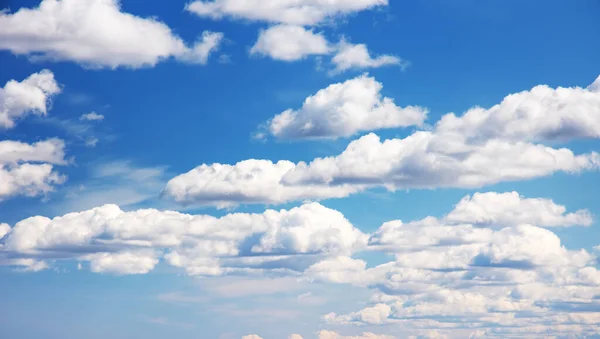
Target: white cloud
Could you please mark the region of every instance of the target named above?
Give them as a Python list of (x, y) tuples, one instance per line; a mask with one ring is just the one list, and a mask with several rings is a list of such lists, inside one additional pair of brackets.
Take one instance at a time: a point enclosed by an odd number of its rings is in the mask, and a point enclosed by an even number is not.
[(256, 55), (257, 54), (271, 57), (273, 59), (287, 61), (294, 61), (299, 60), (311, 55), (322, 55), (329, 54), (332, 49), (323, 34), (312, 31), (301, 26), (283, 25), (276, 25), (260, 31), (258, 39), (255, 44), (250, 50), (250, 54)]
[(576, 87), (569, 88), (559, 87), (554, 89), (544, 85), (540, 85), (528, 90), (506, 96), (501, 103), (487, 109), (476, 107), (469, 110), (459, 117), (452, 114), (447, 114), (438, 122), (437, 129), (441, 134), (446, 133), (459, 134), (465, 138), (483, 141), (495, 138), (518, 141), (566, 141), (579, 138), (600, 138), (600, 91), (598, 87), (600, 76), (594, 83), (586, 88)]
[[(185, 268), (190, 275), (217, 275), (237, 270), (278, 268), (293, 269), (304, 260), (308, 260), (306, 266), (324, 256), (344, 254), (350, 254), (366, 245), (368, 237), (350, 224), (341, 213), (313, 202), (287, 211), (268, 210), (261, 214), (229, 214), (221, 218), (216, 218), (206, 215), (192, 215), (150, 209), (125, 212), (115, 205), (108, 205), (51, 219), (39, 216), (29, 218), (16, 223), (12, 230), (4, 240), (4, 250), (31, 257), (90, 261), (92, 271), (122, 274), (138, 274), (150, 272), (162, 256), (173, 266)], [(304, 259), (285, 260), (294, 255), (304, 255)]]
[(90, 268), (92, 272), (101, 273), (126, 274), (145, 274), (153, 270), (156, 264), (158, 263), (157, 254), (150, 251), (140, 251), (136, 252), (104, 253), (97, 253), (82, 257), (82, 259), (90, 261)]
[(165, 59), (173, 57), (186, 62), (205, 63), (210, 51), (216, 48), (220, 39), (212, 33), (205, 32), (201, 41), (190, 48), (163, 23), (153, 18), (142, 18), (122, 11), (118, 0), (93, 0), (82, 2), (78, 0), (43, 0), (37, 8), (22, 8), (14, 13), (0, 13), (0, 49), (9, 50), (15, 54), (29, 56), (34, 59), (69, 60), (89, 67), (104, 68), (130, 67), (135, 68), (152, 66)]
[[(488, 132), (504, 129), (507, 122), (492, 120), (485, 124), (467, 123), (482, 109), (474, 109), (457, 118), (452, 114), (444, 115), (433, 129), (418, 131), (406, 137), (384, 140), (372, 133), (351, 142), (341, 154), (297, 163), (282, 161), (275, 164), (267, 160), (246, 160), (235, 165), (205, 164), (169, 181), (164, 194), (180, 202), (224, 206), (233, 206), (243, 203), (280, 203), (294, 200), (323, 199), (330, 197), (341, 197), (372, 187), (381, 186), (391, 190), (416, 188), (477, 188), (501, 182), (518, 181), (548, 176), (557, 172), (576, 173), (599, 169), (600, 155), (596, 152), (577, 154), (567, 148), (555, 148), (539, 143), (532, 143), (530, 136), (505, 132)], [(343, 86), (338, 84), (309, 98), (299, 111), (288, 110), (271, 120), (268, 127), (273, 135), (290, 138), (347, 135), (361, 130), (386, 126), (377, 119), (369, 120), (379, 122), (364, 125), (333, 123), (343, 113), (347, 117), (366, 117), (366, 114), (348, 114), (348, 108), (342, 104), (346, 96), (335, 96)], [(584, 89), (559, 89), (548, 92), (542, 85), (542, 91), (550, 93), (548, 100), (539, 101), (539, 106), (552, 101), (551, 107), (573, 107), (572, 121), (578, 121), (578, 132), (569, 137), (593, 137), (592, 131), (581, 132), (584, 125), (589, 129), (594, 124), (583, 124), (592, 117), (600, 115), (595, 113), (599, 106), (596, 102), (597, 93)], [(547, 139), (549, 134), (566, 136), (565, 130), (547, 122), (555, 120), (556, 110), (533, 110), (536, 114), (523, 113), (529, 121), (521, 126), (549, 126), (535, 133)], [(361, 108), (364, 102), (384, 102), (375, 110), (389, 109), (391, 99), (380, 99), (375, 83), (368, 95), (357, 102), (350, 100), (352, 109)], [(322, 108), (342, 108), (334, 115), (325, 115)], [(481, 137), (474, 138), (469, 135), (477, 132)], [(465, 133), (465, 126), (477, 126), (469, 129)], [(588, 107), (587, 111), (576, 107)]]
[(427, 114), (427, 109), (416, 106), (409, 106), (404, 108), (397, 106), (391, 98), (383, 97), (381, 93), (383, 85), (365, 74), (341, 83), (335, 83), (306, 98), (300, 110), (289, 109), (271, 119), (268, 123), (269, 132), (274, 136), (281, 139), (303, 139), (347, 137), (363, 131), (403, 127), (423, 124)]
[(476, 193), (472, 196), (466, 196), (458, 203), (453, 211), (445, 217), (445, 220), (454, 223), (467, 223), (476, 224), (481, 226), (531, 224), (546, 227), (555, 227), (581, 225), (588, 226), (592, 224), (592, 218), (590, 212), (586, 210), (580, 210), (573, 213), (565, 214), (566, 210), (565, 206), (555, 204), (551, 199), (531, 198), (527, 199), (515, 192), (499, 193), (489, 192), (487, 193)]
[(80, 120), (85, 121), (101, 121), (105, 119), (104, 115), (99, 114), (95, 112), (89, 112), (91, 113), (83, 114), (80, 118)]
[(51, 97), (61, 91), (60, 87), (54, 78), (54, 74), (48, 70), (43, 70), (38, 73), (32, 74), (21, 82), (14, 80), (8, 81), (3, 88), (0, 88), (0, 128), (13, 128), (17, 120), (31, 114), (45, 116), (48, 110)]
[(403, 69), (408, 66), (409, 63), (396, 56), (392, 55), (382, 55), (375, 57), (371, 56), (365, 44), (352, 44), (344, 40), (340, 41), (340, 42), (336, 53), (332, 59), (332, 63), (336, 66), (332, 73), (339, 73), (347, 70), (354, 69), (376, 68), (394, 65), (401, 67)]
[(208, 165), (204, 164), (184, 174), (179, 175), (168, 182), (163, 193), (178, 202), (185, 204), (212, 205), (222, 208), (234, 206), (246, 203), (250, 204), (257, 203), (278, 204), (293, 200), (318, 199), (337, 197), (344, 197), (360, 189), (358, 186), (342, 185), (335, 187), (324, 185), (285, 186), (281, 181), (284, 175), (297, 166), (293, 163), (288, 161), (280, 161), (276, 163), (266, 160), (246, 160), (233, 165), (226, 165), (218, 164)]
[(332, 1), (324, 0), (306, 0), (292, 1), (270, 0), (222, 0), (204, 1), (198, 0), (187, 4), (186, 10), (203, 17), (210, 17), (214, 19), (219, 19), (226, 16), (237, 19), (241, 19), (298, 25), (314, 25), (335, 17), (370, 9), (388, 4), (388, 0), (336, 0)]
[[(3, 246), (0, 253), (13, 255), (9, 260), (0, 256), (0, 264), (18, 266), (31, 270), (47, 267), (54, 260), (88, 261), (91, 271), (118, 274), (142, 274), (151, 271), (161, 259), (194, 275), (252, 274), (264, 279), (250, 280), (248, 284), (223, 280), (214, 282), (210, 292), (236, 298), (247, 295), (264, 295), (266, 290), (279, 293), (295, 283), (322, 282), (350, 284), (371, 289), (374, 293), (369, 305), (358, 311), (345, 314), (329, 313), (322, 318), (328, 323), (376, 326), (394, 324), (405, 338), (462, 338), (483, 333), (488, 337), (504, 338), (516, 333), (526, 337), (538, 337), (539, 333), (590, 336), (600, 323), (600, 315), (593, 311), (599, 307), (600, 270), (596, 267), (598, 253), (566, 248), (556, 234), (540, 226), (564, 226), (574, 222), (564, 208), (547, 199), (526, 198), (512, 192), (503, 194), (488, 192), (463, 198), (447, 216), (434, 217), (403, 223), (397, 220), (386, 222), (374, 233), (368, 246), (365, 235), (349, 223), (341, 213), (314, 203), (287, 210), (268, 210), (261, 214), (233, 213), (219, 218), (148, 209), (125, 212), (116, 206), (109, 205), (52, 219), (37, 216), (20, 221), (2, 239)], [(350, 257), (361, 249), (395, 256), (394, 260), (370, 268), (365, 260)], [(326, 338), (389, 338), (371, 333), (344, 337), (334, 332), (325, 332)], [(465, 217), (466, 210), (474, 208), (471, 204), (478, 206), (501, 205), (499, 209), (482, 208), (473, 218)], [(122, 172), (117, 165), (99, 171), (99, 175), (112, 175)]]
[(179, 57), (183, 61), (191, 63), (200, 64), (206, 64), (211, 54), (217, 51), (223, 41), (224, 35), (223, 33), (217, 32), (204, 31), (201, 36), (192, 47), (191, 49), (186, 50), (186, 52)]
[(30, 196), (35, 196), (47, 193), (53, 190), (55, 185), (62, 184), (67, 178), (54, 170), (54, 165), (65, 165), (64, 152), (64, 141), (57, 139), (48, 139), (48, 140), (30, 144), (8, 140), (4, 141), (0, 141), (0, 200), (19, 195)]
[[(395, 255), (395, 261), (368, 268), (365, 261), (346, 257), (329, 258), (310, 266), (303, 274), (318, 281), (368, 286), (375, 291), (371, 305), (361, 310), (345, 314), (329, 313), (324, 316), (324, 321), (333, 324), (376, 325), (392, 324), (401, 327), (410, 338), (445, 338), (480, 337), (503, 338), (519, 332), (524, 337), (537, 337), (541, 333), (562, 337), (577, 335), (584, 337), (595, 334), (594, 327), (600, 325), (600, 314), (593, 311), (600, 306), (597, 299), (600, 276), (596, 256), (582, 249), (576, 250), (566, 249), (558, 236), (549, 230), (528, 223), (539, 221), (550, 226), (571, 223), (563, 207), (555, 211), (549, 206), (557, 206), (550, 200), (525, 198), (513, 193), (501, 194), (491, 192), (464, 198), (447, 217), (439, 218), (430, 217), (407, 223), (396, 221), (386, 222), (372, 236), (371, 249)], [(498, 210), (482, 209), (472, 218), (473, 224), (463, 218), (449, 218), (450, 215), (465, 215), (464, 205), (475, 201), (486, 206), (493, 203), (503, 206)], [(528, 209), (528, 214), (519, 213)], [(462, 332), (466, 326), (470, 331)]]

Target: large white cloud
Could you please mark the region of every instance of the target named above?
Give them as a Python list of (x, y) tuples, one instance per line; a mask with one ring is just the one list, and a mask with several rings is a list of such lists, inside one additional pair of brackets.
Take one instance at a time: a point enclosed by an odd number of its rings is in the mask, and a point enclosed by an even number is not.
[(532, 224), (545, 227), (554, 227), (580, 225), (589, 226), (592, 222), (592, 217), (588, 210), (582, 210), (566, 214), (566, 206), (558, 205), (549, 199), (524, 198), (516, 192), (497, 193), (488, 192), (486, 193), (478, 193), (464, 198), (457, 204), (452, 212), (446, 216), (444, 220), (454, 223), (467, 223), (485, 226), (501, 225), (502, 226), (524, 224)]
[(256, 203), (279, 204), (289, 201), (297, 200), (339, 197), (344, 197), (360, 189), (360, 187), (353, 185), (341, 185), (333, 188), (327, 185), (306, 185), (293, 187), (284, 185), (281, 181), (284, 175), (297, 166), (293, 163), (288, 161), (280, 161), (276, 163), (266, 160), (251, 160), (241, 161), (234, 165), (226, 165), (216, 164), (199, 166), (188, 172), (169, 180), (164, 190), (164, 195), (184, 204), (214, 205), (220, 208), (235, 206), (241, 203), (251, 204)]
[(193, 46), (188, 46), (163, 23), (155, 19), (138, 17), (129, 13), (121, 12), (119, 0), (92, 0), (88, 1), (70, 0), (43, 0), (37, 8), (21, 8), (16, 13), (0, 12), (0, 49), (9, 50), (15, 54), (29, 56), (35, 59), (68, 60), (90, 67), (116, 68), (121, 66), (135, 68), (153, 66), (160, 61), (172, 57), (191, 63), (205, 64), (209, 54), (217, 48), (222, 37), (221, 33), (205, 32)]
[(53, 165), (65, 165), (66, 163), (64, 150), (65, 146), (63, 141), (58, 139), (50, 139), (45, 141), (41, 141), (33, 144), (29, 144), (10, 140), (0, 141), (0, 200), (19, 195), (30, 196), (35, 196), (52, 191), (55, 185), (63, 183), (66, 177), (55, 171)]
[(388, 0), (281, 0), (218, 0), (206, 1), (198, 0), (187, 4), (186, 10), (203, 17), (210, 17), (214, 19), (219, 19), (225, 16), (240, 19), (299, 25), (314, 25), (336, 16), (344, 15), (381, 6), (387, 6)]
[[(512, 106), (506, 119), (499, 119), (503, 112), (495, 112), (485, 124), (469, 124), (474, 117), (487, 117), (482, 109), (474, 109), (457, 118), (452, 114), (444, 115), (433, 129), (417, 131), (407, 137), (384, 140), (372, 133), (351, 142), (341, 154), (297, 163), (281, 161), (275, 164), (265, 160), (252, 160), (234, 165), (205, 164), (188, 173), (176, 177), (168, 183), (164, 193), (181, 202), (196, 202), (215, 206), (227, 201), (229, 205), (254, 202), (276, 202), (344, 196), (370, 187), (381, 186), (391, 190), (414, 188), (477, 188), (501, 182), (524, 180), (547, 176), (557, 172), (576, 173), (599, 169), (600, 155), (595, 152), (576, 154), (567, 147), (555, 148), (541, 142), (594, 137), (593, 119), (598, 116), (598, 93), (588, 89), (558, 89), (553, 91), (541, 86), (531, 91), (537, 93), (539, 88), (548, 96), (534, 95), (535, 101), (517, 109)], [(359, 105), (352, 99), (345, 106), (343, 84), (334, 85), (309, 98), (299, 111), (288, 110), (270, 121), (269, 128), (274, 135), (288, 138), (349, 135), (359, 130), (382, 127), (385, 123), (379, 122), (362, 125), (355, 123), (336, 123), (348, 117), (366, 117), (366, 114), (348, 113), (368, 102), (377, 110), (391, 106), (391, 101), (378, 97), (377, 84), (364, 91)], [(505, 131), (513, 118), (531, 127), (531, 135)], [(275, 192), (276, 199), (265, 199), (266, 192)], [(578, 133), (564, 132), (576, 125)], [(569, 120), (568, 125), (547, 122)], [(330, 107), (337, 113), (332, 116), (326, 113)], [(509, 95), (505, 102), (523, 94)], [(356, 85), (369, 78), (354, 79)], [(265, 190), (265, 183), (277, 190)], [(249, 164), (260, 164), (260, 171), (254, 166)], [(526, 107), (538, 107), (530, 112)], [(466, 130), (464, 126), (477, 126)], [(573, 112), (567, 118), (566, 112)]]
[[(500, 194), (491, 192), (464, 198), (449, 214), (442, 218), (431, 217), (407, 223), (396, 221), (386, 222), (371, 237), (371, 249), (395, 255), (394, 261), (369, 268), (365, 261), (346, 257), (328, 258), (309, 267), (303, 274), (315, 280), (368, 286), (375, 291), (371, 305), (361, 310), (344, 314), (328, 313), (322, 319), (331, 324), (364, 325), (396, 324), (416, 338), (441, 337), (456, 338), (469, 337), (509, 337), (519, 334), (525, 337), (534, 337), (542, 333), (559, 336), (587, 336), (596, 334), (600, 320), (599, 303), (597, 297), (600, 286), (600, 271), (597, 266), (597, 256), (587, 251), (567, 249), (558, 236), (549, 230), (528, 223), (539, 221), (547, 227), (566, 226), (572, 223), (589, 224), (587, 217), (577, 222), (570, 220), (564, 208), (548, 208), (557, 204), (545, 199), (528, 199), (513, 193)], [(500, 210), (486, 209), (477, 210), (472, 218), (465, 217), (469, 212), (463, 207), (474, 201), (481, 205), (501, 205)], [(471, 333), (461, 332), (469, 327)], [(527, 208), (529, 213), (519, 213)]]
[(32, 256), (41, 259), (73, 259), (90, 262), (92, 271), (122, 274), (147, 273), (158, 263), (158, 259), (164, 256), (167, 262), (175, 266), (185, 268), (189, 274), (215, 275), (246, 268), (289, 268), (293, 264), (286, 261), (289, 256), (302, 254), (310, 262), (318, 259), (322, 256), (349, 254), (366, 246), (368, 237), (350, 224), (341, 213), (313, 202), (287, 211), (268, 210), (261, 214), (229, 214), (219, 219), (205, 215), (191, 215), (168, 211), (160, 211), (151, 209), (125, 212), (115, 205), (108, 205), (51, 219), (39, 216), (29, 218), (16, 223), (4, 240), (4, 250), (17, 255)]
[(49, 102), (52, 96), (62, 91), (54, 78), (54, 74), (48, 70), (43, 70), (38, 73), (32, 74), (21, 82), (14, 80), (8, 81), (3, 88), (0, 88), (0, 128), (13, 128), (17, 120), (22, 118), (29, 114), (42, 115), (46, 115), (48, 110)]
[(260, 31), (258, 39), (250, 51), (251, 54), (265, 55), (277, 60), (290, 61), (300, 60), (310, 55), (322, 55), (329, 54), (332, 49), (327, 40), (322, 33), (317, 33), (301, 26), (285, 25), (276, 25)]
[(574, 87), (569, 88), (559, 87), (555, 89), (544, 85), (540, 85), (528, 90), (506, 96), (500, 103), (488, 109), (476, 107), (469, 110), (459, 117), (452, 114), (446, 114), (436, 126), (439, 133), (454, 133), (470, 139), (481, 140), (487, 140), (497, 138), (519, 141), (566, 141), (578, 138), (600, 138), (600, 78), (599, 76), (593, 84), (586, 88)]
[[(431, 338), (496, 337), (554, 335), (589, 336), (596, 333), (600, 320), (599, 305), (600, 271), (597, 266), (598, 253), (565, 247), (551, 227), (589, 224), (589, 217), (578, 219), (571, 215), (589, 215), (586, 211), (569, 212), (549, 199), (527, 198), (512, 192), (504, 194), (489, 192), (465, 197), (445, 217), (430, 217), (405, 223), (397, 220), (387, 222), (368, 237), (350, 224), (341, 213), (313, 203), (289, 210), (268, 210), (261, 214), (233, 213), (220, 218), (149, 209), (125, 212), (116, 206), (109, 205), (56, 218), (32, 217), (19, 222), (11, 228), (4, 226), (1, 252), (0, 264), (19, 266), (31, 271), (48, 268), (55, 259), (84, 261), (92, 271), (119, 274), (142, 274), (151, 271), (162, 258), (167, 263), (184, 269), (191, 275), (250, 274), (269, 275), (291, 275), (316, 282), (345, 283), (372, 289), (373, 295), (369, 305), (360, 310), (343, 314), (329, 313), (323, 316), (324, 322), (340, 325), (397, 325), (399, 337)], [(373, 251), (393, 256), (393, 261), (374, 266), (351, 256), (359, 250)], [(379, 338), (375, 333), (349, 337), (327, 332), (335, 338)]]
[(289, 109), (273, 117), (268, 123), (268, 130), (274, 136), (280, 139), (307, 139), (348, 137), (360, 132), (380, 129), (422, 125), (427, 115), (427, 109), (416, 106), (409, 106), (404, 108), (397, 106), (391, 98), (382, 96), (381, 92), (383, 85), (365, 74), (343, 82), (330, 85), (305, 99), (301, 108), (297, 110)]

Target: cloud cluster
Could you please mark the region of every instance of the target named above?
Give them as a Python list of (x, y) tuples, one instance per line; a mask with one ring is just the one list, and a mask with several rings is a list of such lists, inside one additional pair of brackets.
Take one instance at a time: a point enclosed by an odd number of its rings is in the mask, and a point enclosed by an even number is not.
[(83, 2), (76, 0), (43, 0), (37, 8), (21, 8), (16, 13), (0, 12), (0, 49), (9, 50), (16, 55), (26, 55), (35, 60), (44, 59), (74, 61), (87, 67), (108, 68), (127, 67), (131, 68), (150, 67), (165, 59), (172, 57), (184, 62), (205, 64), (210, 54), (217, 49), (223, 37), (222, 33), (204, 32), (197, 42), (190, 46), (186, 45), (167, 25), (155, 19), (138, 17), (121, 11), (119, 0), (92, 0)]
[(268, 123), (268, 129), (271, 135), (279, 139), (310, 139), (348, 137), (360, 132), (383, 129), (422, 125), (428, 113), (427, 109), (418, 106), (398, 107), (392, 99), (381, 95), (382, 84), (366, 74), (361, 76), (331, 85), (306, 98), (301, 108), (297, 110), (289, 109), (273, 117)]
[[(501, 103), (489, 109), (473, 108), (458, 117), (452, 113), (444, 115), (432, 129), (417, 131), (407, 137), (382, 140), (375, 134), (371, 133), (351, 142), (341, 154), (297, 163), (282, 161), (276, 163), (266, 160), (245, 160), (234, 165), (206, 164), (172, 179), (165, 188), (164, 195), (183, 203), (189, 203), (220, 206), (233, 206), (244, 203), (279, 203), (296, 200), (340, 197), (372, 187), (380, 186), (392, 190), (414, 188), (437, 188), (441, 187), (476, 188), (501, 182), (524, 180), (547, 176), (557, 172), (574, 173), (599, 169), (600, 155), (595, 152), (577, 154), (565, 147), (558, 148), (544, 144), (595, 137), (600, 129), (596, 121), (600, 114), (600, 92), (596, 80), (592, 86), (554, 89), (543, 86), (507, 96)], [(362, 85), (370, 82), (371, 93), (357, 103), (343, 84), (333, 85), (308, 99), (300, 110), (285, 112), (268, 122), (271, 133), (290, 138), (304, 136), (340, 136), (371, 128), (383, 128), (384, 122), (360, 118), (366, 116), (364, 109), (378, 110), (382, 107), (394, 107), (390, 100), (380, 99), (375, 81), (365, 76), (345, 84)], [(520, 121), (519, 128), (512, 128), (514, 119)], [(408, 112), (421, 110), (407, 108)], [(388, 116), (399, 117), (393, 113)]]
[(366, 245), (368, 237), (350, 224), (341, 213), (314, 203), (287, 210), (268, 210), (261, 214), (229, 214), (219, 219), (206, 215), (191, 215), (175, 212), (150, 209), (125, 212), (115, 205), (108, 205), (51, 219), (39, 216), (19, 221), (4, 238), (4, 252), (13, 257), (35, 258), (39, 260), (77, 260), (90, 262), (91, 271), (124, 274), (140, 274), (150, 272), (162, 257), (171, 265), (183, 268), (189, 275), (216, 275), (245, 270), (286, 270), (297, 271), (324, 256), (350, 254)]
[[(463, 199), (454, 210), (442, 218), (431, 217), (407, 223), (396, 221), (385, 222), (371, 237), (369, 248), (394, 255), (395, 260), (369, 269), (363, 260), (344, 257), (329, 259), (312, 265), (304, 274), (316, 280), (365, 286), (373, 289), (372, 305), (358, 311), (345, 314), (328, 313), (322, 319), (331, 324), (377, 325), (397, 324), (417, 338), (460, 337), (536, 337), (541, 335), (560, 336), (578, 335), (584, 337), (599, 334), (600, 317), (598, 297), (600, 278), (596, 255), (583, 249), (573, 250), (564, 248), (559, 237), (545, 227), (571, 226), (574, 222), (589, 226), (589, 217), (574, 221), (576, 215), (588, 215), (587, 210), (567, 214), (563, 207), (545, 199), (526, 199), (513, 192), (501, 194), (494, 193), (478, 194)], [(471, 209), (474, 200), (477, 206), (474, 217), (463, 218), (466, 206)], [(506, 214), (498, 218), (498, 206)], [(487, 210), (490, 215), (480, 219)], [(532, 221), (539, 221), (539, 225), (531, 225)]]
[(0, 141), (0, 201), (11, 197), (20, 195), (29, 196), (35, 196), (47, 193), (53, 190), (54, 186), (63, 183), (67, 178), (54, 170), (54, 165), (65, 165), (66, 163), (64, 151), (65, 145), (63, 141), (59, 139), (49, 139), (31, 144), (8, 140)]
[[(344, 314), (330, 313), (324, 315), (322, 320), (335, 325), (401, 325), (403, 333), (416, 338), (538, 336), (542, 334), (597, 334), (600, 323), (599, 301), (600, 271), (597, 266), (598, 254), (581, 249), (567, 249), (551, 228), (590, 224), (589, 212), (582, 210), (569, 213), (565, 207), (546, 199), (523, 197), (514, 192), (501, 193), (489, 192), (465, 197), (445, 217), (430, 217), (405, 223), (399, 220), (388, 221), (371, 234), (363, 234), (339, 213), (316, 203), (307, 204), (288, 210), (268, 210), (261, 214), (233, 213), (219, 218), (148, 209), (125, 212), (115, 205), (108, 205), (51, 219), (39, 216), (20, 221), (11, 228), (0, 224), (1, 264), (20, 266), (25, 270), (38, 270), (50, 267), (56, 260), (71, 260), (89, 263), (92, 272), (120, 274), (142, 274), (150, 272), (160, 261), (181, 268), (191, 275), (214, 275), (239, 274), (291, 276), (316, 282), (361, 286), (373, 290), (370, 305), (361, 310)], [(392, 261), (370, 268), (364, 260), (351, 257), (359, 251), (384, 253), (395, 257)], [(393, 338), (369, 333), (346, 337), (333, 332), (321, 331), (319, 338)], [(464, 213), (473, 209), (473, 217)]]
[(32, 74), (21, 82), (14, 80), (8, 81), (3, 88), (0, 88), (0, 128), (6, 129), (15, 127), (16, 121), (30, 114), (41, 115), (46, 115), (48, 111), (50, 100), (53, 96), (61, 91), (59, 84), (55, 81), (53, 72), (47, 70), (43, 70), (38, 73)]
[(294, 25), (278, 24), (259, 31), (259, 38), (251, 49), (249, 54), (267, 56), (275, 60), (280, 60), (289, 62), (300, 60), (312, 55), (333, 55), (331, 62), (334, 68), (329, 72), (333, 75), (352, 69), (359, 69), (376, 68), (394, 65), (404, 68), (408, 66), (407, 62), (394, 55), (382, 55), (373, 57), (365, 44), (352, 44), (343, 38), (337, 45), (328, 41), (323, 32), (316, 32), (312, 29)]

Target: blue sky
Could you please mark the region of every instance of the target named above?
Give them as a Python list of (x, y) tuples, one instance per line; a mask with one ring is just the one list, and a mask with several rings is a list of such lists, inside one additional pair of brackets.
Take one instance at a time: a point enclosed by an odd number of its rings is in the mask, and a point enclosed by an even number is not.
[(598, 1), (415, 1), (357, 0), (284, 2), (265, 0), (249, 7), (244, 0), (187, 1), (40, 0), (1, 2), (6, 11), (0, 14), (0, 282), (0, 337), (13, 338), (165, 338), (241, 338), (252, 333), (263, 338), (352, 338), (539, 337), (600, 337), (600, 291), (598, 207), (600, 114)]

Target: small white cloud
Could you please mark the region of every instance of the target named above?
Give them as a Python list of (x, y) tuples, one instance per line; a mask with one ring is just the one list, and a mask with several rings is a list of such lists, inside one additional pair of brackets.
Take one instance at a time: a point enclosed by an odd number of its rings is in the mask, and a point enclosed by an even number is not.
[(338, 44), (337, 52), (332, 59), (332, 63), (335, 65), (335, 69), (331, 71), (333, 74), (343, 72), (347, 70), (354, 69), (379, 68), (379, 67), (396, 65), (400, 67), (404, 70), (409, 64), (408, 62), (394, 55), (382, 55), (375, 57), (371, 56), (365, 44), (351, 44), (344, 40), (343, 40)]
[(91, 113), (83, 114), (80, 118), (80, 120), (85, 121), (101, 121), (105, 119), (104, 115), (99, 114), (95, 112), (89, 112)]
[(61, 90), (54, 78), (54, 74), (48, 70), (43, 70), (38, 73), (34, 73), (21, 82), (13, 80), (8, 81), (3, 88), (0, 88), (0, 128), (13, 128), (18, 120), (30, 114), (45, 116), (48, 110), (50, 99)]
[(255, 55), (257, 54), (271, 57), (273, 59), (287, 61), (294, 61), (302, 59), (310, 55), (323, 55), (328, 54), (332, 51), (328, 42), (322, 33), (317, 33), (301, 26), (281, 25), (276, 25), (260, 31), (258, 39), (255, 44), (250, 50), (250, 54)]

